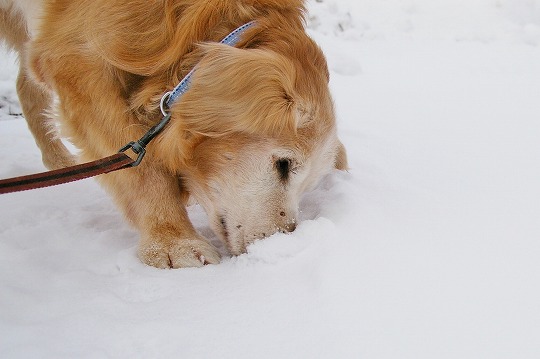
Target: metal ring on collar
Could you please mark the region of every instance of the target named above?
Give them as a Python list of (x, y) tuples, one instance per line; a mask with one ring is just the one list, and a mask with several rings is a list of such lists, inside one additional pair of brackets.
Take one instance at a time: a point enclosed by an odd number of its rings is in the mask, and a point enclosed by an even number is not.
[(169, 109), (167, 105), (167, 109), (165, 109), (166, 105), (166, 103), (168, 100), (171, 94), (171, 91), (167, 91), (162, 97), (160, 101), (160, 109), (163, 115), (163, 116), (167, 116), (169, 113), (168, 111)]

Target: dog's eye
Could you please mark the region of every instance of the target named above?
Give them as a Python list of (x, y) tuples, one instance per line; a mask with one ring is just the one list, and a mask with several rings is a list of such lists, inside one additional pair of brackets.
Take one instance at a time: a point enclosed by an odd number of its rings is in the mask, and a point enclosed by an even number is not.
[(287, 180), (289, 176), (290, 170), (291, 161), (288, 159), (281, 158), (283, 159), (279, 159), (275, 161), (275, 166), (282, 180)]

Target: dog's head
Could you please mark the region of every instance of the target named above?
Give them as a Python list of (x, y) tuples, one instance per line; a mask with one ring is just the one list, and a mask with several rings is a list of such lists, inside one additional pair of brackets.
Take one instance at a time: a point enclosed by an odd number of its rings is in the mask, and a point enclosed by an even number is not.
[(337, 138), (334, 111), (328, 87), (328, 73), (323, 55), (315, 44), (309, 43), (309, 53), (283, 55), (271, 49), (238, 49), (222, 45), (205, 45), (204, 56), (197, 66), (191, 88), (172, 109), (173, 117), (170, 127), (159, 141), (160, 153), (170, 153), (164, 160), (167, 165), (181, 175), (186, 188), (207, 211), (214, 232), (224, 240), (232, 254), (245, 253), (246, 246), (255, 240), (275, 233), (293, 231), (297, 224), (298, 206), (302, 193), (314, 187), (322, 177), (334, 168), (346, 169), (345, 150)]

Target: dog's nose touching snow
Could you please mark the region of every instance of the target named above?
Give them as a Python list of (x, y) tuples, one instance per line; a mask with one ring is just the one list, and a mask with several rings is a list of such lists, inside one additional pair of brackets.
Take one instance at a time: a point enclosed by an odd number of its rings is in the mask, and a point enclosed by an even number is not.
[[(256, 233), (252, 233), (244, 236), (244, 243), (246, 247), (254, 242), (254, 241), (269, 237), (277, 233), (289, 234), (295, 230), (297, 226), (296, 217), (291, 219), (285, 219), (278, 224), (278, 222), (270, 226), (266, 229), (262, 231)], [(246, 249), (244, 247), (244, 252)]]
[(284, 223), (278, 226), (278, 231), (282, 233), (288, 233), (292, 232), (296, 229), (297, 223), (297, 222), (296, 218), (289, 219), (287, 218), (287, 214), (283, 211), (280, 212), (280, 217), (285, 219)]
[(285, 212), (280, 212), (275, 220), (267, 221), (261, 220), (267, 224), (260, 224), (256, 225), (246, 223), (236, 224), (232, 224), (235, 222), (230, 222), (223, 216), (219, 217), (219, 221), (221, 229), (218, 233), (220, 233), (229, 250), (232, 255), (239, 255), (246, 252), (248, 246), (256, 241), (269, 237), (277, 233), (289, 234), (295, 230), (297, 226), (297, 221), (296, 216), (292, 217), (287, 216)]
[(290, 222), (283, 225), (279, 227), (278, 231), (281, 233), (290, 233), (294, 231), (295, 231), (297, 225), (296, 224), (296, 220), (294, 220)]

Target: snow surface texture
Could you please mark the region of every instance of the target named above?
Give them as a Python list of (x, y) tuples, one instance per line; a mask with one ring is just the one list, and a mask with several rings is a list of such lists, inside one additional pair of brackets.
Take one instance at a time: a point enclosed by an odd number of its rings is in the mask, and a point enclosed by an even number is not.
[[(292, 235), (279, 234), (250, 246), (248, 254), (233, 258), (225, 257), (222, 264), (199, 269), (159, 270), (141, 265), (135, 254), (137, 236), (93, 180), (48, 189), (0, 197), (0, 358), (13, 358), (540, 358), (540, 349), (540, 46), (540, 0), (324, 0), (309, 2), (309, 31), (328, 56), (341, 136), (349, 152), (351, 171), (332, 174), (301, 202), (302, 222)], [(40, 156), (21, 117), (14, 90), (16, 68), (13, 55), (2, 55), (0, 67), (0, 178), (43, 170)], [(193, 206), (190, 214), (198, 230), (215, 241), (202, 210)]]

